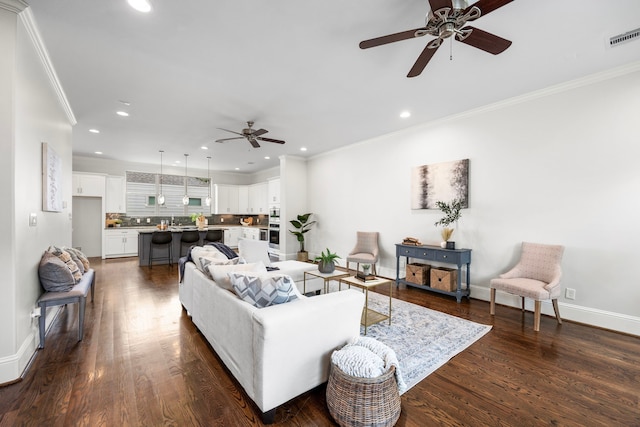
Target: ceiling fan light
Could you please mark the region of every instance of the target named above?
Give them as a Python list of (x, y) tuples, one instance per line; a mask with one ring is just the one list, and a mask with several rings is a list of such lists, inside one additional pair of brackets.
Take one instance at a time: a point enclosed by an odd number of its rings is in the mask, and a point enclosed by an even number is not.
[(128, 0), (129, 5), (136, 10), (140, 12), (147, 13), (151, 11), (151, 4), (149, 0)]

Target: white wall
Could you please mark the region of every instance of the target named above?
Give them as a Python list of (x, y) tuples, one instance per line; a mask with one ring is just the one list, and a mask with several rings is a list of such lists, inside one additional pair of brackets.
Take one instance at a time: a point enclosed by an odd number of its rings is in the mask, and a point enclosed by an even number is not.
[[(561, 299), (561, 314), (566, 318), (640, 335), (640, 272), (635, 267), (635, 246), (640, 236), (640, 197), (640, 173), (637, 163), (640, 156), (640, 128), (637, 123), (640, 109), (640, 63), (629, 67), (462, 115), (383, 136), (316, 157), (308, 163), (308, 210), (315, 213), (319, 224), (308, 236), (308, 250), (316, 254), (327, 247), (344, 257), (354, 247), (356, 231), (380, 231), (381, 257), (379, 273), (395, 278), (395, 245), (406, 236), (416, 236), (425, 243), (439, 243), (439, 231), (433, 224), (441, 215), (439, 211), (410, 210), (410, 171), (414, 166), (470, 158), (470, 208), (464, 210), (454, 237), (457, 246), (472, 248), (472, 297), (488, 300), (488, 281), (515, 263), (522, 240), (565, 245), (563, 286), (576, 289), (576, 300)], [(501, 294), (500, 303), (515, 304), (517, 300)], [(543, 308), (550, 313), (550, 304)]]
[[(3, 201), (7, 208), (0, 211), (4, 240), (0, 265), (4, 275), (0, 287), (4, 296), (0, 305), (0, 371), (0, 384), (19, 377), (33, 354), (38, 341), (37, 320), (29, 317), (41, 290), (36, 270), (42, 254), (50, 244), (71, 245), (71, 222), (69, 217), (71, 201), (71, 124), (39, 56), (24, 21), (15, 14), (0, 8), (0, 63), (7, 65), (10, 70), (4, 69), (0, 73), (0, 91), (9, 94), (9, 108), (2, 102), (0, 109), (3, 155), (0, 165), (0, 174), (3, 184)], [(67, 207), (62, 213), (42, 212), (42, 142), (47, 142), (60, 156), (63, 168), (63, 198)], [(29, 216), (32, 212), (37, 215), (38, 226), (29, 227)]]

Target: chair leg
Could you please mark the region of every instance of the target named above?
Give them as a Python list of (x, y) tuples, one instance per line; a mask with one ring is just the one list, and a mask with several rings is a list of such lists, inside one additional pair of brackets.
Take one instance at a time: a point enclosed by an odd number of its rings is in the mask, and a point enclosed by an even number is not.
[(558, 303), (557, 299), (553, 299), (552, 302), (552, 303), (556, 317), (558, 324), (562, 324), (561, 316), (560, 315), (559, 310)]
[(535, 302), (534, 307), (535, 307), (534, 312), (534, 331), (538, 332), (540, 328), (541, 310), (541, 301), (535, 299), (534, 304)]
[(495, 315), (495, 304), (496, 290), (495, 288), (491, 288), (490, 307), (490, 315)]

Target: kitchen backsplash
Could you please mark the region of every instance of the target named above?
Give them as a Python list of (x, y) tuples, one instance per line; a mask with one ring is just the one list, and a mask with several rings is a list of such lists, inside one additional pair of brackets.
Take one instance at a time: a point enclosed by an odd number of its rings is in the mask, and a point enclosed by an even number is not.
[[(107, 213), (105, 219), (105, 227), (129, 227), (152, 226), (159, 225), (163, 219), (171, 224), (178, 226), (191, 225), (195, 225), (190, 216), (168, 216), (131, 217), (118, 213)], [(240, 225), (240, 220), (249, 217), (253, 218), (253, 225), (268, 225), (268, 215), (248, 215), (214, 214), (207, 217), (209, 225)]]

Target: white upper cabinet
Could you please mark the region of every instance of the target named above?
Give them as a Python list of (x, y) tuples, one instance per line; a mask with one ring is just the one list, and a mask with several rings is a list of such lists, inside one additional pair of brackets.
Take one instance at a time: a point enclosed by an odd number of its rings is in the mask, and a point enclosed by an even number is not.
[(239, 190), (237, 185), (233, 185), (215, 184), (215, 199), (214, 214), (237, 214), (239, 211)]
[(106, 212), (111, 213), (126, 213), (125, 181), (125, 177), (115, 176), (106, 176), (106, 196), (105, 200)]
[(250, 212), (249, 191), (249, 186), (245, 185), (239, 185), (238, 188), (238, 212), (234, 213), (243, 214), (248, 214), (252, 212)]
[(268, 213), (268, 183), (266, 182), (261, 183), (253, 184), (249, 186), (249, 213), (253, 215), (266, 214)]
[(105, 197), (105, 176), (103, 175), (78, 173), (73, 173), (72, 178), (73, 189), (72, 196), (98, 197)]
[(268, 181), (268, 205), (280, 204), (280, 179), (273, 179)]

